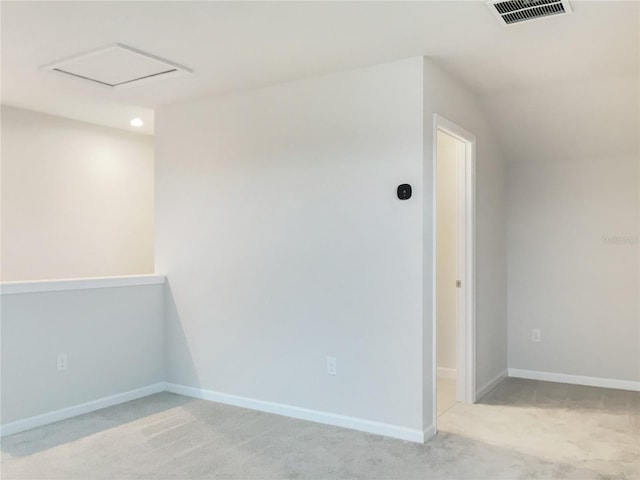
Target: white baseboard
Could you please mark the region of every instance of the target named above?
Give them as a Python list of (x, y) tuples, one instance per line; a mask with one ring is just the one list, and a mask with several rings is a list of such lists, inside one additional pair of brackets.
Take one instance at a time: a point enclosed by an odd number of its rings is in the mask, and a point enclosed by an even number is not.
[(492, 390), (501, 382), (507, 377), (508, 372), (507, 368), (501, 372), (495, 377), (478, 389), (476, 393), (476, 401), (480, 400), (484, 396)]
[(423, 434), (424, 442), (428, 441), (436, 435), (436, 429), (435, 425), (432, 424), (424, 430)]
[(457, 371), (455, 368), (441, 367), (437, 367), (437, 376), (443, 378), (448, 378), (455, 379), (457, 376)]
[(7, 436), (34, 428), (46, 425), (101, 409), (130, 401), (161, 392), (165, 390), (165, 382), (161, 382), (150, 385), (126, 392), (121, 393), (65, 408), (19, 420), (0, 426), (0, 436)]
[(414, 442), (424, 443), (426, 432), (416, 429), (376, 422), (368, 420), (320, 411), (260, 400), (203, 389), (168, 383), (166, 383), (166, 391), (186, 396), (259, 411), (325, 424), (346, 428)]
[(635, 391), (640, 391), (640, 382), (605, 378), (582, 376), (572, 375), (557, 373), (527, 370), (510, 368), (508, 370), (509, 377), (538, 380), (551, 382), (572, 384), (599, 387)]
[(39, 415), (16, 421), (0, 426), (0, 436), (6, 436), (43, 426), (112, 406), (134, 400), (165, 391), (182, 395), (284, 416), (356, 430), (365, 432), (414, 442), (423, 443), (435, 435), (435, 429), (433, 425), (423, 431), (395, 425), (320, 411), (260, 400), (207, 390), (162, 382), (154, 384), (130, 391), (121, 393)]

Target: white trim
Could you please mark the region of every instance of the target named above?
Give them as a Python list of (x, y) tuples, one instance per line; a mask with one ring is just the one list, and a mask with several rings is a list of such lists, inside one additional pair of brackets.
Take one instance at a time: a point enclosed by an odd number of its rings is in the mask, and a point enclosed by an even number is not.
[(165, 391), (181, 395), (254, 410), (330, 425), (413, 442), (423, 443), (433, 437), (436, 433), (436, 425), (431, 425), (423, 431), (415, 429), (358, 418), (260, 400), (203, 389), (164, 382), (159, 382), (154, 384), (65, 408), (19, 420), (0, 426), (0, 436), (6, 436), (54, 423), (74, 417), (155, 394)]
[(433, 140), (432, 144), (433, 168), (433, 264), (432, 278), (433, 288), (432, 316), (433, 320), (432, 351), (433, 407), (432, 418), (437, 431), (437, 329), (437, 240), (437, 134), (440, 130), (466, 143), (465, 174), (458, 177), (458, 189), (464, 190), (464, 206), (465, 216), (464, 221), (465, 237), (464, 260), (465, 264), (461, 298), (459, 298), (459, 304), (464, 310), (464, 322), (458, 324), (464, 328), (457, 328), (457, 345), (464, 345), (463, 349), (457, 348), (458, 352), (457, 359), (458, 385), (463, 387), (463, 392), (458, 388), (457, 396), (465, 403), (476, 403), (476, 287), (475, 282), (476, 260), (476, 213), (475, 190), (476, 138), (473, 134), (438, 114), (433, 114)]
[(432, 142), (432, 169), (433, 173), (432, 184), (432, 197), (433, 201), (432, 214), (432, 269), (431, 273), (432, 279), (432, 309), (431, 313), (432, 321), (432, 400), (432, 423), (437, 434), (437, 217), (437, 148), (438, 144), (437, 140), (438, 126), (437, 115), (434, 115), (433, 123)]
[(351, 429), (384, 436), (420, 443), (425, 442), (425, 432), (420, 430), (347, 416), (255, 399), (204, 389), (175, 384), (166, 383), (166, 391), (181, 395), (254, 410), (330, 425)]
[(437, 376), (440, 378), (446, 378), (453, 379), (457, 378), (457, 372), (455, 368), (441, 367), (437, 367)]
[[(468, 240), (467, 231), (469, 227), (468, 222), (469, 216), (467, 198), (468, 194), (467, 183), (468, 157), (467, 152), (471, 147), (471, 143), (458, 138), (456, 145), (456, 200), (457, 204), (456, 213), (457, 232), (456, 247), (457, 264), (456, 269), (456, 278), (462, 281), (462, 286), (456, 289), (456, 370), (461, 373), (456, 378), (456, 401), (469, 402), (467, 391), (468, 381), (466, 373), (469, 366), (466, 360), (468, 355), (467, 348), (467, 322), (468, 314), (466, 306), (468, 301), (466, 292), (468, 281), (467, 276)], [(464, 312), (461, 316), (459, 312)]]
[(633, 391), (640, 391), (640, 381), (634, 381), (605, 378), (584, 376), (548, 372), (527, 370), (509, 368), (508, 373), (509, 377), (537, 380), (552, 382), (590, 386)]
[(65, 408), (19, 420), (0, 426), (0, 436), (6, 436), (61, 421), (73, 417), (141, 398), (154, 394), (159, 393), (165, 390), (165, 382), (161, 382), (150, 385), (126, 392), (121, 393)]
[(467, 228), (470, 232), (467, 245), (467, 289), (465, 290), (467, 298), (466, 307), (466, 314), (467, 324), (466, 328), (467, 356), (466, 375), (468, 403), (476, 403), (476, 391), (476, 308), (476, 186), (476, 136), (470, 136), (467, 164), (467, 207)]
[(492, 379), (479, 388), (476, 394), (476, 398), (480, 399), (496, 387), (500, 383), (506, 379), (508, 375), (507, 369), (505, 369)]
[(423, 434), (424, 442), (428, 441), (435, 436), (437, 432), (436, 430), (436, 426), (433, 424), (423, 430)]
[(5, 295), (46, 292), (55, 291), (78, 290), (129, 286), (165, 284), (165, 275), (149, 274), (146, 275), (117, 276), (109, 277), (79, 278), (73, 279), (61, 279), (30, 281), (4, 282), (0, 283), (0, 294)]

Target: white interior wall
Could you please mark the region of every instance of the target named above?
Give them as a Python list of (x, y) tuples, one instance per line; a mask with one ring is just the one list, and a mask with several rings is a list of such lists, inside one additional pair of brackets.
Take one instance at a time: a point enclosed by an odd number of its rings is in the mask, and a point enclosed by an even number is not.
[(432, 259), (434, 236), (433, 227), (434, 197), (431, 187), (434, 183), (433, 153), (434, 149), (434, 114), (438, 114), (453, 122), (476, 136), (476, 351), (476, 390), (481, 391), (495, 379), (505, 374), (507, 369), (506, 260), (506, 165), (487, 121), (475, 98), (468, 90), (426, 57), (424, 63), (424, 179), (425, 190), (424, 201), (424, 282), (423, 307), (425, 318), (423, 331), (425, 380), (424, 385), (424, 417), (429, 418), (434, 414), (433, 397), (434, 385), (431, 373), (433, 365), (432, 350), (428, 347), (433, 344), (433, 278), (430, 272), (434, 271)]
[[(509, 164), (509, 304), (509, 368), (637, 382), (640, 378), (639, 244), (639, 164), (637, 155), (623, 157), (583, 158), (557, 158), (513, 163)], [(531, 342), (531, 330), (541, 328), (541, 343)]]
[[(349, 417), (420, 434), (430, 427), (433, 411), (431, 378), (432, 278), (423, 278), (423, 270), (431, 273), (433, 197), (429, 193), (423, 200), (423, 185), (432, 190), (433, 113), (439, 113), (476, 134), (478, 141), (478, 384), (492, 378), (507, 366), (499, 342), (506, 334), (504, 307), (504, 274), (503, 163), (488, 128), (471, 95), (429, 61), (419, 58), (263, 89), (224, 98), (207, 99), (161, 108), (157, 120), (157, 270), (168, 274), (170, 287), (165, 298), (165, 378), (172, 383)], [(414, 186), (414, 198), (403, 202), (395, 198), (395, 186), (407, 182)], [(324, 373), (327, 354), (338, 358), (338, 376)]]
[[(168, 276), (166, 380), (191, 387), (376, 422), (422, 434), (422, 366), (423, 66), (421, 57), (272, 87), (221, 98), (211, 98), (163, 107), (156, 112), (156, 269)], [(413, 184), (413, 199), (401, 202), (396, 196), (397, 184)], [(337, 376), (326, 375), (325, 357), (337, 357)]]
[(2, 262), (0, 274), (3, 281), (90, 277), (153, 273), (153, 140), (150, 136), (131, 133), (24, 110), (2, 106), (2, 160), (1, 199), (2, 207), (1, 250)]
[(456, 370), (456, 288), (455, 283), (457, 279), (457, 146), (458, 140), (440, 130), (437, 134), (437, 216), (436, 263), (437, 267), (436, 286), (437, 301), (436, 305), (437, 331), (437, 367), (449, 370)]
[[(0, 300), (1, 330), (1, 422), (4, 427), (13, 422), (28, 421), (33, 417), (148, 386), (163, 381), (163, 301), (164, 285), (158, 284), (10, 294), (3, 289)], [(57, 370), (57, 355), (67, 354), (68, 364), (66, 371)]]

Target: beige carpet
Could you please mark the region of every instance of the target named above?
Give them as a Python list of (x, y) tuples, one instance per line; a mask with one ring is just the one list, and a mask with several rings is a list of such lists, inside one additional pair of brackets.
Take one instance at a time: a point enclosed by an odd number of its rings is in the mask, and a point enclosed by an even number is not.
[(640, 478), (640, 393), (509, 379), (477, 405), (457, 404), (439, 417), (440, 433), (425, 445), (416, 444), (187, 398), (164, 393), (4, 438), (2, 442), (2, 479), (223, 479), (259, 479), (292, 478), (316, 479), (351, 478), (374, 479), (635, 479)]

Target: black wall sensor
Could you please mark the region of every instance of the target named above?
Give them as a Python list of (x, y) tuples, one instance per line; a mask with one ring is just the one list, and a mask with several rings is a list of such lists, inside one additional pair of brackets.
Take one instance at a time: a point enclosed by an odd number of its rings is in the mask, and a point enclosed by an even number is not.
[(407, 184), (403, 184), (398, 186), (397, 191), (398, 198), (401, 200), (406, 200), (410, 198), (411, 198), (412, 193), (412, 189), (411, 185)]

